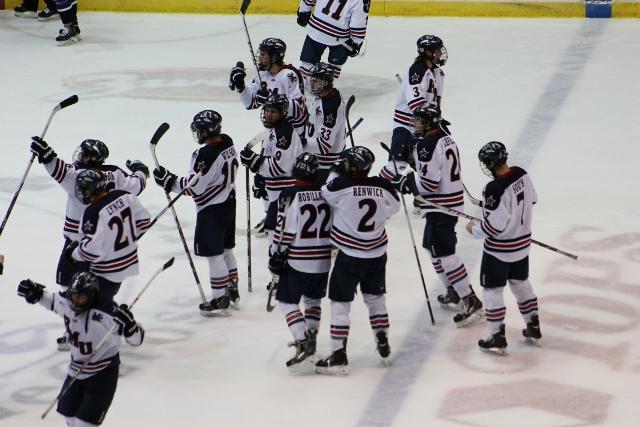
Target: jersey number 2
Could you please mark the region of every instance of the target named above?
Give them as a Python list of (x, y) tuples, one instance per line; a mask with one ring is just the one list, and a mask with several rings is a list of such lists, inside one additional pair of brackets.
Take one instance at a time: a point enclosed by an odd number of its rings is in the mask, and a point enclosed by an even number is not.
[(369, 225), (368, 223), (375, 214), (377, 210), (377, 204), (375, 200), (371, 199), (363, 199), (359, 201), (358, 205), (360, 209), (366, 208), (367, 209), (360, 221), (358, 227), (358, 232), (368, 232), (373, 231), (375, 226), (375, 222), (373, 220)]

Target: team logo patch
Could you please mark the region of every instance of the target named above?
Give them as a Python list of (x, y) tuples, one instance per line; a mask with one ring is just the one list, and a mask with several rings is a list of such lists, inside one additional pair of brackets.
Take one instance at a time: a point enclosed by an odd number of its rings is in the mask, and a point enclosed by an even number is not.
[(497, 200), (491, 195), (490, 195), (486, 198), (485, 203), (485, 205), (489, 208), (493, 208), (497, 202)]
[(83, 225), (83, 230), (85, 233), (89, 233), (93, 231), (94, 227), (93, 223), (91, 223), (88, 219)]
[(325, 116), (324, 122), (326, 126), (331, 127), (333, 127), (335, 124), (336, 117), (332, 114), (327, 114), (329, 115)]
[(424, 161), (428, 160), (429, 152), (426, 148), (423, 147), (422, 149), (418, 151), (419, 160)]
[(283, 136), (279, 138), (277, 144), (276, 142), (276, 147), (283, 149), (285, 149), (288, 147), (289, 143), (289, 142), (285, 136)]
[(204, 171), (205, 167), (205, 162), (203, 161), (201, 161), (197, 163), (196, 168), (195, 167), (196, 172), (199, 172)]
[(418, 73), (414, 73), (411, 77), (410, 80), (412, 84), (416, 84), (420, 82), (421, 81), (421, 77)]

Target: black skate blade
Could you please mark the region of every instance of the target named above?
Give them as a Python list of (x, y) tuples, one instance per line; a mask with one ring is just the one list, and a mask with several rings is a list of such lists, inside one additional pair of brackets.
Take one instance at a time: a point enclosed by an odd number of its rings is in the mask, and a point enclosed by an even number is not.
[(484, 310), (480, 309), (467, 318), (459, 322), (455, 322), (456, 326), (459, 328), (461, 328), (469, 325), (475, 321), (485, 316)]
[(487, 348), (479, 347), (481, 351), (485, 352), (486, 353), (494, 354), (500, 356), (507, 356), (508, 354), (507, 348)]
[(205, 317), (227, 317), (231, 316), (231, 312), (227, 309), (223, 309), (219, 310), (200, 310), (200, 314)]
[(295, 363), (288, 366), (287, 367), (290, 373), (294, 375), (307, 375), (315, 373), (315, 364), (321, 359), (316, 355), (310, 355), (303, 360), (298, 363)]
[(58, 46), (64, 46), (74, 44), (80, 41), (81, 40), (80, 36), (75, 36), (77, 37), (73, 37), (67, 40), (61, 41), (58, 42)]
[(338, 366), (334, 366), (326, 367), (315, 366), (315, 373), (322, 375), (341, 376), (345, 376), (349, 374), (349, 369), (348, 365), (342, 365)]
[(443, 309), (455, 312), (459, 312), (459, 308), (458, 304), (451, 303), (447, 304), (439, 302), (439, 304)]

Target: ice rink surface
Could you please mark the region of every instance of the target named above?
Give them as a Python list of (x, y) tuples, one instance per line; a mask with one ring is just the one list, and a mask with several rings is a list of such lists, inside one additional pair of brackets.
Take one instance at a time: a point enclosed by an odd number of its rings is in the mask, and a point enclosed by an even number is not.
[[(442, 109), (461, 151), (464, 183), (477, 198), (487, 180), (478, 167), (476, 155), (483, 143), (498, 139), (508, 146), (511, 162), (528, 169), (540, 195), (534, 219), (534, 238), (580, 255), (577, 262), (535, 246), (531, 250), (531, 280), (539, 297), (544, 346), (536, 349), (521, 340), (522, 321), (511, 293), (506, 289), (508, 358), (478, 352), (476, 342), (487, 335), (483, 320), (461, 330), (434, 301), (441, 288), (424, 250), (420, 254), (437, 324), (431, 326), (403, 213), (389, 220), (388, 302), (393, 365), (386, 369), (377, 358), (364, 304), (359, 295), (354, 302), (348, 348), (351, 371), (349, 377), (291, 376), (283, 365), (293, 351), (285, 346), (291, 338), (280, 312), (266, 313), (266, 240), (253, 240), (254, 291), (246, 292), (245, 188), (243, 168), (238, 173), (237, 243), (242, 309), (226, 319), (202, 318), (197, 311), (199, 296), (170, 215), (165, 216), (140, 244), (140, 276), (126, 280), (116, 299), (128, 303), (154, 271), (172, 255), (177, 263), (155, 281), (133, 311), (148, 333), (140, 348), (122, 347), (123, 372), (105, 426), (303, 426), (310, 427), (432, 426), (541, 427), (598, 426), (639, 426), (640, 342), (640, 234), (639, 165), (640, 49), (637, 20), (370, 18), (365, 55), (348, 61), (336, 86), (345, 94), (357, 95), (351, 119), (365, 118), (354, 139), (377, 153), (376, 172), (387, 159), (378, 142), (389, 142), (397, 85), (395, 78), (414, 59), (416, 37), (429, 32), (441, 36), (449, 52)], [(194, 144), (188, 127), (194, 114), (209, 107), (223, 114), (223, 129), (241, 146), (261, 130), (258, 111), (246, 111), (227, 86), (229, 68), (241, 59), (252, 76), (251, 63), (238, 16), (164, 15), (81, 13), (82, 42), (65, 48), (54, 45), (60, 21), (43, 23), (15, 18), (8, 12), (0, 13), (0, 154), (0, 209), (3, 215), (29, 160), (29, 137), (40, 133), (54, 104), (77, 92), (80, 102), (56, 115), (45, 138), (66, 161), (83, 138), (98, 138), (110, 146), (110, 162), (124, 167), (125, 159), (138, 158), (153, 165), (147, 141), (164, 120), (172, 126), (157, 148), (159, 161), (175, 173), (185, 174)], [(55, 351), (55, 339), (62, 331), (62, 320), (39, 306), (30, 306), (16, 296), (17, 281), (28, 277), (56, 290), (54, 275), (62, 240), (65, 194), (36, 161), (0, 241), (0, 253), (6, 256), (4, 275), (0, 277), (0, 427), (63, 426), (63, 419), (54, 412), (41, 422), (40, 415), (61, 387), (70, 355)], [(295, 16), (247, 16), (254, 47), (266, 36), (277, 36), (288, 42), (287, 60), (295, 65), (306, 32), (295, 24)], [(477, 289), (481, 244), (467, 237), (462, 221), (458, 225), (459, 251)], [(150, 180), (141, 200), (154, 216), (165, 203), (164, 193)], [(195, 209), (187, 198), (176, 206), (189, 240), (193, 234)], [(323, 356), (329, 351), (329, 303), (325, 299), (318, 349)], [(421, 241), (423, 220), (410, 216), (417, 239)], [(207, 263), (195, 260), (202, 283), (207, 283)], [(253, 201), (253, 224), (261, 218), (260, 203)], [(479, 212), (468, 202), (465, 211), (478, 216)]]

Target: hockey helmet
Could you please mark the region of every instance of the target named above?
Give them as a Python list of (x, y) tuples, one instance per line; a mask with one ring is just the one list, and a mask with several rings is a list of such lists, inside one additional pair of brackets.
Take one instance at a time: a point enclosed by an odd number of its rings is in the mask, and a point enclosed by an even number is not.
[(321, 62), (312, 67), (309, 71), (310, 87), (310, 91), (314, 96), (319, 96), (325, 88), (332, 87), (333, 82), (334, 78), (334, 70), (333, 66), (327, 63)]
[(91, 203), (94, 197), (106, 191), (107, 191), (107, 183), (105, 175), (99, 171), (90, 169), (86, 169), (79, 173), (75, 182), (75, 192), (76, 196), (83, 204), (87, 204)]
[(105, 143), (99, 140), (93, 139), (85, 139), (76, 149), (73, 156), (74, 163), (77, 167), (84, 168), (94, 168), (102, 165), (109, 155), (109, 151)]
[(203, 110), (195, 115), (190, 126), (194, 140), (199, 144), (203, 144), (211, 137), (220, 134), (222, 118), (218, 112), (211, 110)]
[(371, 150), (363, 146), (355, 146), (344, 151), (341, 157), (344, 158), (344, 171), (353, 175), (367, 175), (374, 163), (375, 157)]
[(302, 153), (297, 157), (292, 173), (293, 177), (299, 180), (305, 181), (314, 180), (317, 174), (319, 167), (319, 163), (318, 159), (314, 154), (308, 153)]
[(414, 111), (413, 115), (415, 131), (414, 134), (417, 137), (423, 137), (426, 132), (439, 127), (442, 119), (440, 109), (436, 104), (428, 104), (418, 108)]
[[(263, 40), (258, 47), (258, 67), (260, 71), (268, 70), (274, 63), (278, 63), (282, 64), (283, 62), (286, 50), (286, 45), (284, 41), (278, 38), (271, 37)], [(266, 62), (260, 60), (261, 53), (268, 54), (269, 57)]]
[(268, 128), (272, 128), (287, 116), (289, 104), (288, 98), (284, 95), (273, 92), (267, 99), (262, 109), (261, 118), (264, 127)]
[(97, 295), (99, 288), (98, 280), (94, 274), (90, 272), (79, 272), (74, 274), (69, 284), (66, 294), (72, 309), (76, 313), (81, 313), (90, 308), (93, 304)]
[(485, 144), (479, 151), (478, 156), (481, 168), (486, 175), (493, 177), (495, 176), (495, 170), (507, 162), (508, 154), (505, 146), (503, 143), (496, 141), (492, 141)]
[[(419, 57), (427, 57), (435, 62), (436, 65), (441, 66), (445, 65), (448, 58), (447, 51), (441, 39), (434, 35), (422, 35), (417, 41), (417, 48)], [(437, 53), (439, 53), (439, 57), (435, 57)]]

